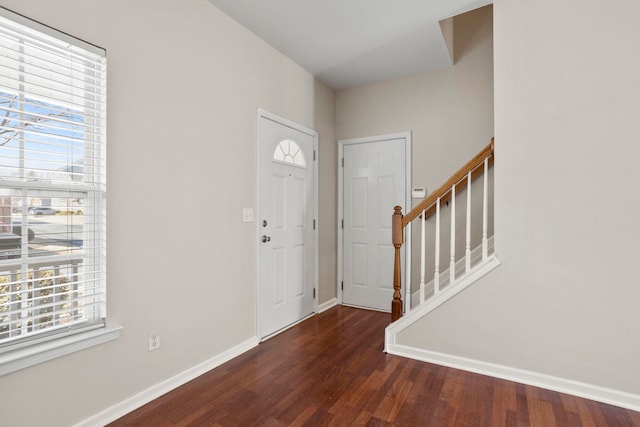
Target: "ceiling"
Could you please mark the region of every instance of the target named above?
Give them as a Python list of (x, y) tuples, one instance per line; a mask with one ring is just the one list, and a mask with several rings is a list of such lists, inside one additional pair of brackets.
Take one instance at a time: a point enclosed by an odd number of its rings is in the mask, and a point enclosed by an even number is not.
[(207, 0), (307, 70), (329, 86), (337, 90), (446, 67), (452, 65), (452, 58), (439, 22), (464, 12), (492, 3), (490, 0), (215, 0)]

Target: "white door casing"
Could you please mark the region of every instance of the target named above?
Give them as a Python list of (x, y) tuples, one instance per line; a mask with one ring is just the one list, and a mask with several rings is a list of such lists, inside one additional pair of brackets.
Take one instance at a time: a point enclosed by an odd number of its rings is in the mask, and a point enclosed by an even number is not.
[(317, 133), (287, 120), (259, 109), (258, 114), (258, 208), (257, 225), (258, 253), (257, 330), (260, 338), (264, 339), (312, 314), (316, 308), (314, 291), (317, 278), (317, 241), (314, 223), (316, 216), (317, 174), (314, 156), (317, 142)]
[[(391, 219), (394, 205), (401, 205), (405, 211), (410, 199), (410, 161), (411, 145), (410, 132), (339, 141), (340, 163), (339, 172), (339, 267), (338, 298), (341, 303), (351, 305), (385, 311), (390, 311), (393, 289), (393, 271), (394, 249), (391, 239)], [(404, 262), (405, 257), (403, 249), (402, 256)]]

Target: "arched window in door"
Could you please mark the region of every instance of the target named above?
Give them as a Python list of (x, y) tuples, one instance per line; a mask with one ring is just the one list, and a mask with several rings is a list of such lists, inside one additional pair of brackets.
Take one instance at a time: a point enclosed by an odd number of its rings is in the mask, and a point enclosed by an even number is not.
[(289, 164), (301, 167), (306, 168), (306, 162), (304, 154), (301, 149), (299, 145), (294, 141), (289, 139), (285, 139), (280, 142), (277, 146), (274, 152), (273, 159), (275, 161)]

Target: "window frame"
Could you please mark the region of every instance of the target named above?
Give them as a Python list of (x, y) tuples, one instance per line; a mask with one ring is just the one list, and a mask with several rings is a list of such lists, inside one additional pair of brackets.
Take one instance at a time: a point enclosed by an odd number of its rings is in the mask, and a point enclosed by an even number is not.
[[(100, 79), (103, 91), (98, 100), (92, 100), (91, 108), (99, 105), (98, 127), (97, 140), (83, 133), (82, 144), (85, 160), (87, 150), (94, 150), (97, 154), (90, 157), (89, 164), (83, 163), (83, 176), (91, 175), (90, 183), (62, 182), (34, 182), (26, 178), (24, 160), (19, 167), (19, 180), (0, 178), (0, 191), (7, 193), (2, 197), (11, 197), (12, 191), (28, 195), (30, 191), (57, 192), (68, 195), (79, 192), (86, 195), (87, 209), (92, 213), (90, 221), (83, 218), (82, 250), (80, 254), (58, 257), (70, 263), (89, 263), (96, 266), (90, 273), (82, 273), (82, 285), (86, 284), (89, 277), (100, 287), (101, 293), (88, 293), (98, 299), (98, 313), (68, 327), (55, 326), (14, 339), (10, 336), (0, 341), (0, 376), (8, 373), (77, 351), (117, 339), (120, 334), (121, 326), (107, 324), (106, 301), (106, 50), (78, 39), (2, 7), (0, 7), (0, 17), (24, 28), (25, 34), (32, 31), (43, 34), (69, 46), (69, 51), (79, 49), (104, 57), (104, 77)], [(27, 245), (28, 222), (21, 220), (21, 257), (19, 262), (3, 262), (2, 271), (10, 271), (7, 267), (21, 264), (28, 266), (38, 263), (38, 257), (32, 257)], [(45, 71), (44, 84), (44, 90), (55, 91), (62, 83), (49, 76), (55, 73)], [(86, 243), (91, 232), (97, 236), (88, 250)], [(88, 115), (82, 114), (84, 126), (95, 127), (95, 122), (87, 126)], [(68, 93), (74, 98), (77, 88), (69, 86)], [(13, 93), (8, 85), (8, 89), (0, 88), (0, 92), (8, 94)], [(22, 205), (23, 218), (26, 218), (28, 206)], [(19, 274), (23, 275), (31, 270), (21, 267)], [(86, 72), (90, 67), (83, 62), (82, 73)], [(17, 93), (31, 95), (21, 87)], [(80, 92), (84, 97), (88, 93), (86, 88)], [(20, 112), (26, 111), (21, 100)], [(64, 104), (48, 103), (53, 106), (61, 106)], [(8, 55), (5, 65), (12, 61)], [(24, 285), (30, 279), (21, 279)], [(35, 299), (34, 292), (28, 301)], [(22, 101), (27, 95), (20, 95)], [(10, 219), (9, 228), (13, 224)]]

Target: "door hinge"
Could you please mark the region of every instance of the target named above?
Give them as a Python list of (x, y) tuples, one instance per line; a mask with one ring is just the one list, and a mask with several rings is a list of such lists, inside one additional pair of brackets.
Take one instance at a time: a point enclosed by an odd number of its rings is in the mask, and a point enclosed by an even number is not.
[(341, 228), (344, 229), (344, 219), (342, 219), (341, 222)]
[(344, 290), (344, 283), (342, 280), (341, 285), (341, 290)]
[(316, 288), (313, 288), (313, 299), (316, 299)]
[(313, 222), (313, 230), (317, 229), (316, 228), (316, 219), (314, 219)]
[(341, 160), (341, 166), (344, 167), (344, 156)]
[(316, 150), (314, 150), (313, 153), (313, 161), (316, 161)]

